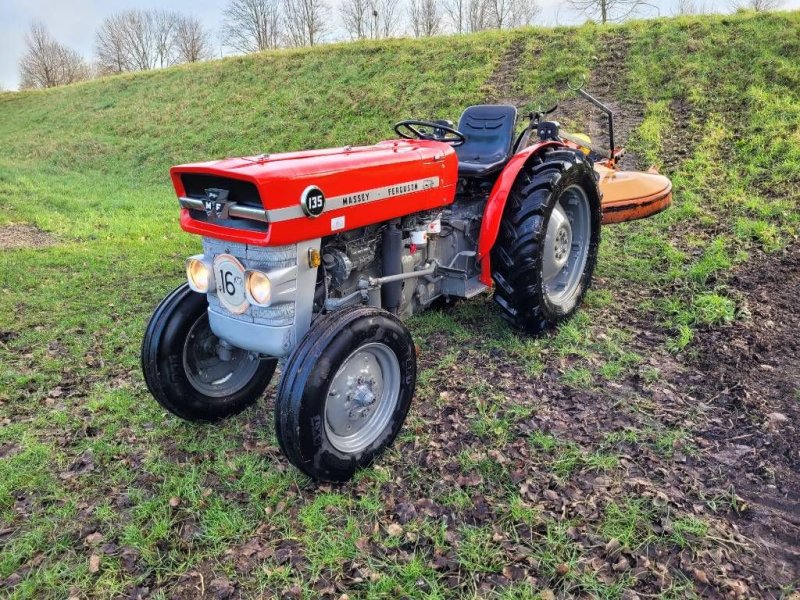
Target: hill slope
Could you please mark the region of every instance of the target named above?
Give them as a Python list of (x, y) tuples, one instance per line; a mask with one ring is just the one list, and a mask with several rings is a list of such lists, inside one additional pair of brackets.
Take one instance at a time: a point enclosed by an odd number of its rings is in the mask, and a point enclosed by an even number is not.
[[(275, 52), (94, 81), (48, 91), (0, 94), (0, 516), (0, 590), (15, 597), (157, 595), (195, 598), (199, 589), (217, 597), (285, 594), (310, 598), (347, 592), (350, 597), (534, 597), (534, 592), (633, 598), (641, 594), (775, 596), (800, 577), (799, 523), (800, 369), (792, 301), (800, 294), (797, 201), (800, 196), (800, 13), (653, 20), (616, 26), (524, 30)], [(675, 182), (675, 206), (655, 219), (605, 229), (595, 287), (577, 318), (549, 337), (522, 339), (504, 328), (487, 298), (411, 320), (422, 349), (420, 383), (411, 416), (395, 448), (354, 483), (338, 488), (311, 486), (278, 455), (268, 404), (211, 429), (191, 427), (164, 416), (148, 395), (138, 372), (138, 348), (146, 319), (158, 300), (182, 280), (183, 257), (196, 252), (197, 240), (180, 232), (167, 170), (172, 164), (223, 156), (370, 142), (391, 137), (391, 124), (403, 118), (456, 118), (467, 104), (508, 100), (526, 108), (561, 95), (561, 120), (600, 136), (597, 116), (562, 90), (581, 77), (619, 110), (632, 166), (660, 165)]]

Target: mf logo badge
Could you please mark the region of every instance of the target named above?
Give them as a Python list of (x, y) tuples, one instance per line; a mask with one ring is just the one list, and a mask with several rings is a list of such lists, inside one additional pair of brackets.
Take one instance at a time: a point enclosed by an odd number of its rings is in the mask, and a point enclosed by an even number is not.
[(217, 218), (227, 218), (229, 205), (227, 201), (229, 193), (229, 190), (213, 188), (205, 189), (204, 209), (208, 217), (213, 216)]
[(325, 197), (322, 191), (317, 186), (310, 186), (304, 190), (301, 196), (301, 206), (305, 214), (310, 217), (318, 217), (324, 211), (325, 203)]

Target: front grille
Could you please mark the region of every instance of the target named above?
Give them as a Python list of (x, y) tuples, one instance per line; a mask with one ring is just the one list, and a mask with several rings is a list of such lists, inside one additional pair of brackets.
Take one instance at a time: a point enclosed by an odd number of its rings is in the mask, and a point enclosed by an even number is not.
[[(297, 249), (296, 245), (265, 247), (229, 242), (203, 237), (203, 253), (210, 261), (220, 254), (228, 254), (235, 257), (247, 268), (260, 270), (265, 272), (295, 265), (297, 260)], [(276, 326), (290, 325), (294, 323), (295, 311), (295, 304), (291, 302), (279, 304), (275, 306), (265, 307), (250, 306), (244, 313), (237, 315), (230, 313), (220, 301), (215, 291), (207, 294), (210, 310), (229, 317), (252, 323)]]
[(180, 177), (187, 196), (201, 199), (205, 197), (205, 190), (211, 188), (228, 190), (229, 194), (228, 201), (243, 205), (262, 208), (262, 204), (256, 185), (251, 182), (206, 174), (192, 173), (181, 173)]
[[(200, 173), (181, 173), (180, 177), (185, 191), (185, 197), (196, 200), (202, 200), (206, 198), (206, 190), (212, 188), (228, 190), (229, 194), (227, 200), (240, 206), (263, 209), (258, 190), (255, 184), (251, 182), (230, 178)], [(262, 221), (239, 218), (220, 219), (197, 208), (190, 208), (190, 215), (195, 220), (237, 229), (262, 232), (268, 230), (268, 224)]]

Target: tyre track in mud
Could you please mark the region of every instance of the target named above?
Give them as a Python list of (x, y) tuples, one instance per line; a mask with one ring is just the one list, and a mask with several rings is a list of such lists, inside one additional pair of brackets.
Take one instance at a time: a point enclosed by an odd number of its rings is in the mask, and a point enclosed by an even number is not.
[(529, 101), (523, 95), (519, 77), (526, 47), (527, 39), (524, 35), (517, 34), (512, 39), (498, 64), (484, 85), (485, 102), (489, 104), (510, 104), (519, 108)]
[[(633, 41), (627, 32), (611, 32), (600, 34), (595, 52), (596, 60), (585, 83), (584, 89), (606, 104), (614, 113), (615, 145), (619, 147), (625, 145), (644, 119), (645, 103), (620, 100), (620, 88), (624, 86), (627, 72), (626, 65)], [(580, 131), (590, 136), (595, 143), (606, 149), (610, 145), (607, 117), (587, 101), (574, 95), (559, 103), (558, 117), (571, 129)], [(634, 153), (628, 152), (620, 163), (623, 169), (633, 169), (642, 168), (639, 159)]]

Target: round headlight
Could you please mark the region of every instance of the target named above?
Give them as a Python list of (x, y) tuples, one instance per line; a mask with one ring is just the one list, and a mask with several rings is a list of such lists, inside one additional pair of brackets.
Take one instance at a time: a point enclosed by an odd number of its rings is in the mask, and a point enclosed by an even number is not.
[(190, 287), (193, 291), (201, 293), (208, 293), (212, 277), (210, 267), (200, 259), (192, 257), (187, 260), (186, 265), (186, 269), (187, 279)]
[(254, 304), (260, 306), (268, 306), (271, 300), (271, 284), (267, 275), (259, 271), (248, 271), (246, 281), (246, 288), (249, 299)]

